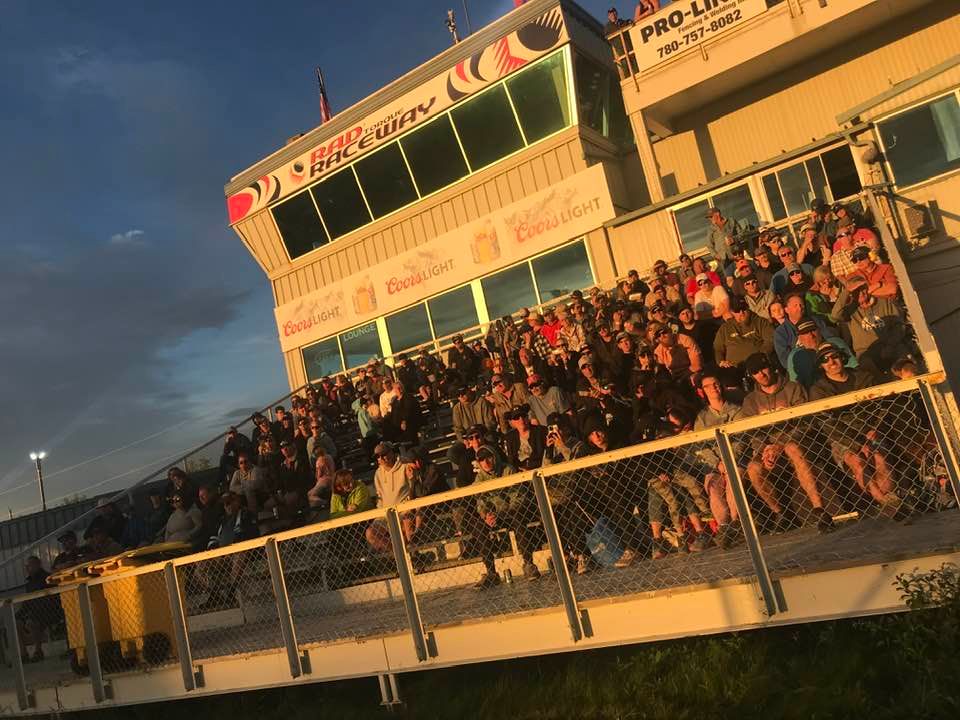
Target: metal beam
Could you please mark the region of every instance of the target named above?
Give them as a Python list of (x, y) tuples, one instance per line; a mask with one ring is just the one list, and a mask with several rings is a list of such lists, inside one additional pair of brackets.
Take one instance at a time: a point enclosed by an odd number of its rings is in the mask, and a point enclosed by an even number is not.
[(14, 674), (18, 703), (21, 710), (27, 710), (33, 706), (32, 697), (27, 687), (20, 650), (19, 633), (17, 626), (14, 605), (11, 600), (4, 600), (3, 605), (3, 618), (11, 654), (11, 664)]
[(398, 514), (395, 508), (388, 508), (386, 512), (386, 521), (391, 540), (400, 583), (403, 591), (405, 608), (418, 660), (422, 662), (428, 660), (427, 640), (424, 630), (418, 602), (412, 581), (412, 571)]
[(167, 562), (164, 566), (164, 575), (170, 608), (173, 627), (175, 644), (183, 678), (184, 689), (189, 692), (196, 689), (196, 682), (183, 602), (175, 567), (172, 562)]
[(95, 702), (100, 703), (106, 699), (107, 695), (100, 661), (89, 587), (86, 583), (80, 583), (77, 587), (79, 607), (82, 623), (90, 678)]
[(585, 635), (582, 619), (576, 599), (575, 594), (552, 507), (549, 500), (549, 496), (543, 476), (540, 472), (534, 472), (531, 481), (541, 517), (543, 529), (547, 539), (553, 563), (554, 569), (570, 628), (572, 638), (574, 642), (581, 640)]
[(296, 678), (303, 674), (303, 668), (295, 631), (291, 610), (276, 539), (271, 537), (266, 543), (264, 547), (266, 555), (277, 608), (281, 632), (289, 661), (291, 677)]
[(768, 617), (779, 612), (783, 612), (773, 585), (758, 536), (739, 470), (728, 435), (722, 429), (716, 429), (716, 439), (721, 459), (724, 464), (735, 500), (746, 542), (754, 567)]

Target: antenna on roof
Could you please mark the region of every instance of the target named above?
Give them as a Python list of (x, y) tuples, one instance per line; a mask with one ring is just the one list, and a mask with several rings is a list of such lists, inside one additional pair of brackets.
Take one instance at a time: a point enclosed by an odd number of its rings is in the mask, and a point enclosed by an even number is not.
[(467, 36), (472, 35), (472, 28), (469, 13), (467, 7), (467, 0), (462, 0), (463, 10), (467, 28)]
[(454, 12), (451, 8), (447, 12), (446, 25), (452, 37), (453, 44), (459, 43), (460, 39), (458, 34)]

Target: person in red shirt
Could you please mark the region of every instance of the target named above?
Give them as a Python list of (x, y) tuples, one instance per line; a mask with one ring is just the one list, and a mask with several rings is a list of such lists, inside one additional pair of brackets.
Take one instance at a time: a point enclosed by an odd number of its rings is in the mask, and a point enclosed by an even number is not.
[(694, 298), (699, 288), (697, 278), (700, 274), (706, 274), (709, 278), (713, 287), (722, 285), (722, 281), (719, 275), (715, 272), (710, 270), (706, 262), (703, 258), (698, 257), (693, 260), (693, 269), (695, 273), (693, 277), (687, 280), (685, 290), (688, 304), (693, 305)]
[(865, 246), (858, 246), (850, 253), (856, 269), (847, 279), (848, 283), (859, 283), (861, 279), (867, 283), (870, 295), (880, 298), (895, 298), (899, 291), (899, 285), (892, 265), (885, 263), (876, 263), (871, 258), (869, 249)]

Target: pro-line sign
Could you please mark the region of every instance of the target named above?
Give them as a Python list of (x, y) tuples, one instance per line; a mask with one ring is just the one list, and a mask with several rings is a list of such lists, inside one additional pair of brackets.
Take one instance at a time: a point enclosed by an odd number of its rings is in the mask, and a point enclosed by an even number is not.
[(676, 0), (653, 15), (634, 24), (630, 32), (640, 73), (655, 66), (682, 51), (696, 46), (764, 12), (767, 8), (766, 0)]

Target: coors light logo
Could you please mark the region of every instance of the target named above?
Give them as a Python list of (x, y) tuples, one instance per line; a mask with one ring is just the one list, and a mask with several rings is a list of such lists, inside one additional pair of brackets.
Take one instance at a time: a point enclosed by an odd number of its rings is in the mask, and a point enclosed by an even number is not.
[(546, 197), (527, 208), (505, 216), (504, 221), (510, 229), (513, 239), (520, 244), (533, 240), (574, 220), (599, 210), (601, 200), (596, 196), (586, 200), (580, 200), (577, 189), (567, 188), (549, 193)]

